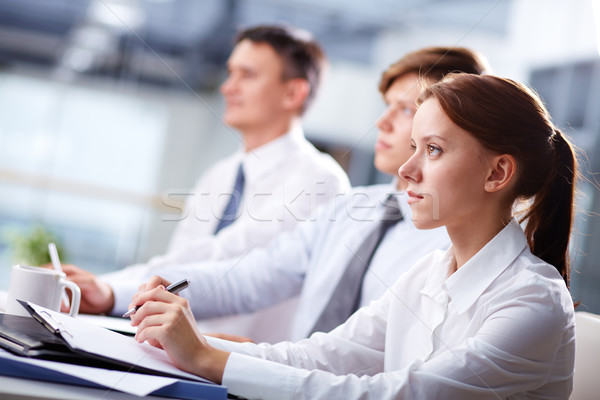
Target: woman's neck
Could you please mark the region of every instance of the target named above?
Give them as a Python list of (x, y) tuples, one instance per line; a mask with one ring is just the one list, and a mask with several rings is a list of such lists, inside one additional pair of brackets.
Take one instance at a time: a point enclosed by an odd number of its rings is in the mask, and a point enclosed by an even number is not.
[(454, 254), (456, 261), (456, 269), (461, 267), (478, 252), (504, 228), (511, 219), (510, 212), (506, 213), (496, 213), (480, 214), (476, 217), (471, 218), (466, 222), (462, 222), (453, 226), (448, 225), (447, 230), (452, 243)]

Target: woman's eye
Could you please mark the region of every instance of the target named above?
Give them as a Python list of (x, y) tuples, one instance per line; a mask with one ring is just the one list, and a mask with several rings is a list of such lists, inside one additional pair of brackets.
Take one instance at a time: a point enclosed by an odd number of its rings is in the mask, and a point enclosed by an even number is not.
[(441, 149), (436, 146), (432, 145), (427, 145), (427, 151), (429, 155), (437, 155), (441, 153)]

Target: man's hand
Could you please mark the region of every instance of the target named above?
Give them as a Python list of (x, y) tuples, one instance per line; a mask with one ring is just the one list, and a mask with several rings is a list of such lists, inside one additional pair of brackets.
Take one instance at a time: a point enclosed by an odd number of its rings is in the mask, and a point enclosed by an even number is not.
[(70, 264), (65, 264), (61, 267), (66, 274), (68, 279), (72, 281), (78, 285), (81, 291), (81, 297), (80, 312), (84, 313), (95, 314), (109, 313), (114, 306), (114, 295), (112, 290), (108, 284), (100, 280), (96, 275)]

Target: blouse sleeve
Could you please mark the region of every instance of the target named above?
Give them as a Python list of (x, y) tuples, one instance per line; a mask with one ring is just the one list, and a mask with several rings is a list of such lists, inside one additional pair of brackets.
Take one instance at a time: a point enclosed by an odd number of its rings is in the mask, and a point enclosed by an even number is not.
[[(282, 398), (282, 390), (292, 394), (306, 383), (305, 376), (311, 370), (323, 372), (315, 383), (317, 387), (331, 379), (339, 379), (347, 374), (362, 375), (373, 375), (383, 369), (386, 320), (391, 295), (384, 295), (380, 300), (372, 302), (369, 306), (360, 309), (343, 324), (328, 334), (316, 333), (309, 338), (296, 343), (284, 342), (274, 345), (264, 344), (234, 343), (207, 338), (211, 345), (232, 352), (226, 367), (223, 382), (231, 393), (250, 398)], [(270, 384), (283, 378), (288, 384)], [(308, 394), (307, 398), (314, 398)]]
[[(553, 380), (568, 380), (572, 375), (573, 315), (566, 302), (556, 301), (555, 293), (539, 288), (513, 288), (505, 292), (505, 301), (500, 300), (488, 314), (475, 334), (453, 347), (437, 351), (430, 359), (416, 360), (404, 368), (394, 371), (385, 372), (382, 365), (385, 322), (378, 320), (390, 299), (389, 295), (356, 313), (344, 324), (327, 335), (315, 335), (303, 342), (254, 349), (249, 355), (232, 354), (226, 366), (223, 382), (233, 394), (238, 394), (248, 398), (277, 399), (380, 399), (387, 398), (410, 399), (499, 399), (518, 393), (534, 391), (543, 385), (550, 385), (554, 398), (568, 398), (570, 388), (562, 383), (552, 387)], [(564, 371), (556, 370), (556, 365), (564, 365)], [(340, 347), (351, 346), (342, 352)]]

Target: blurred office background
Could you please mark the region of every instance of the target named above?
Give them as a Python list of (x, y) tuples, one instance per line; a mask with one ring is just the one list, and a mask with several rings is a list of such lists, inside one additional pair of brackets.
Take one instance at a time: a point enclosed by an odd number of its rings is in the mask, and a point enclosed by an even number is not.
[[(96, 272), (114, 270), (163, 252), (178, 215), (172, 203), (183, 199), (205, 168), (240, 145), (239, 137), (219, 120), (224, 105), (218, 89), (225, 76), (224, 67), (236, 28), (262, 23), (286, 22), (310, 30), (326, 48), (331, 64), (325, 85), (305, 121), (306, 136), (320, 148), (331, 153), (348, 172), (353, 184), (358, 185), (390, 180), (374, 171), (372, 147), (377, 133), (374, 123), (385, 107), (376, 89), (381, 71), (405, 53), (427, 45), (469, 46), (486, 54), (497, 74), (530, 83), (544, 98), (555, 120), (589, 156), (583, 170), (591, 180), (590, 171), (600, 171), (600, 60), (599, 56), (600, 0), (286, 0), (0, 0), (0, 290), (6, 290), (13, 258), (8, 236), (42, 226), (52, 232), (65, 247), (66, 260)], [(584, 181), (582, 185), (573, 251), (575, 265), (572, 286), (575, 299), (582, 301), (581, 309), (600, 313), (600, 217), (593, 215), (600, 210), (600, 191)]]

